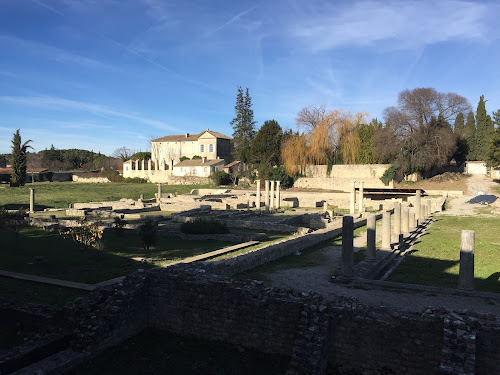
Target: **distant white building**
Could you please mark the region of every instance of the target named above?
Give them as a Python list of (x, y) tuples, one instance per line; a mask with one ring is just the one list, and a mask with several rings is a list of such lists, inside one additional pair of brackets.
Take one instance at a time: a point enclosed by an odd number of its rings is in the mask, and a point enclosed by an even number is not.
[[(224, 166), (232, 161), (232, 138), (223, 134), (208, 129), (198, 134), (171, 135), (152, 140), (151, 147), (151, 160), (127, 160), (123, 166), (123, 177), (138, 177), (147, 179), (152, 182), (167, 182), (170, 177), (209, 177), (215, 170), (222, 170)], [(188, 160), (180, 160), (187, 158)]]

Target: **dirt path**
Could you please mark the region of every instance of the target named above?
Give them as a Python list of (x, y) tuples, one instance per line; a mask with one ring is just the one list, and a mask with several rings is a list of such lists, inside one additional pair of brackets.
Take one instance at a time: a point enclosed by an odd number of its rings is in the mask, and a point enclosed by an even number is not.
[[(467, 179), (467, 191), (465, 195), (461, 197), (452, 199), (449, 202), (447, 210), (442, 213), (445, 215), (461, 216), (474, 215), (478, 215), (478, 209), (484, 208), (486, 206), (479, 204), (471, 204), (465, 203), (475, 196), (475, 193), (482, 190), (486, 194), (490, 194), (500, 196), (497, 192), (493, 190), (493, 187), (500, 185), (487, 176), (473, 175)], [(493, 212), (484, 215), (493, 215), (500, 214), (500, 199), (499, 199), (492, 205), (493, 209)]]

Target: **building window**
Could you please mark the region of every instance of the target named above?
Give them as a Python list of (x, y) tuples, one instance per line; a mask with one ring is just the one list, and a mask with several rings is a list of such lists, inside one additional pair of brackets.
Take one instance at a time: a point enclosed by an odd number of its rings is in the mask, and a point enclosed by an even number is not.
[(213, 148), (214, 145), (213, 144), (209, 144), (209, 152), (214, 152), (214, 146)]
[(202, 154), (205, 150), (205, 145), (201, 144), (203, 145), (200, 145), (200, 151)]

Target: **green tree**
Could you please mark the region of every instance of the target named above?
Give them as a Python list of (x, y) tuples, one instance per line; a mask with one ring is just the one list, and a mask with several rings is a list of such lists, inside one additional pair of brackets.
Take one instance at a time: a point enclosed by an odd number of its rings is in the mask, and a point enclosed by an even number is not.
[(494, 124), (498, 127), (496, 128), (500, 127), (500, 109), (499, 109), (495, 112), (493, 112), (493, 120)]
[(251, 143), (255, 135), (255, 124), (251, 99), (248, 88), (247, 87), (244, 94), (242, 87), (239, 85), (236, 99), (235, 112), (236, 116), (230, 123), (234, 130), (233, 134), (234, 144), (234, 148), (233, 155), (236, 159), (246, 163), (250, 161), (251, 153)]
[(269, 167), (280, 165), (281, 143), (283, 132), (281, 127), (276, 120), (269, 120), (264, 122), (263, 126), (259, 130), (256, 135), (251, 144), (251, 161), (256, 164), (264, 164)]
[(496, 167), (494, 168), (500, 167), (500, 126), (498, 126), (492, 136), (490, 140), (489, 147), (486, 156), (486, 163), (488, 167)]
[(372, 119), (372, 121), (368, 124), (357, 124), (355, 127), (355, 131), (360, 141), (360, 145), (358, 154), (356, 158), (356, 162), (360, 164), (371, 164), (379, 162), (373, 153), (373, 135), (375, 131), (382, 128), (382, 123), (376, 119)]
[(456, 135), (461, 137), (462, 136), (464, 135), (465, 127), (464, 117), (462, 112), (459, 112), (455, 120), (454, 127), (454, 131)]
[(467, 156), (467, 160), (476, 160), (475, 155), (476, 128), (476, 123), (474, 114), (471, 110), (468, 115), (467, 120), (464, 131), (464, 137), (467, 145), (468, 151)]
[(485, 160), (488, 151), (490, 140), (493, 134), (494, 129), (494, 125), (492, 119), (487, 113), (485, 105), (484, 95), (480, 95), (480, 100), (478, 104), (476, 115), (476, 129), (475, 156), (477, 160)]
[(32, 148), (29, 144), (32, 140), (29, 140), (21, 144), (21, 137), (20, 133), (19, 128), (13, 136), (12, 143), (11, 149), (12, 147), (12, 172), (11, 181), (13, 184), (24, 185), (26, 180), (27, 158), (27, 149)]

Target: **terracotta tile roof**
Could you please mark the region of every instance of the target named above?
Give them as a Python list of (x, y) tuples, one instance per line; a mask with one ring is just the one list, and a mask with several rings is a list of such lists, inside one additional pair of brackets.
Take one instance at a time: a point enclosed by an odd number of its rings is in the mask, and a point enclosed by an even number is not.
[(192, 160), (185, 160), (173, 166), (176, 167), (183, 167), (200, 166), (204, 166), (202, 167), (215, 165), (226, 162), (223, 160), (225, 159), (219, 159), (209, 160), (204, 163), (202, 159), (196, 159)]
[[(47, 171), (47, 169), (45, 168), (34, 168), (32, 169), (27, 169), (27, 173), (39, 173)], [(0, 168), (0, 174), (12, 174), (12, 168)]]
[(198, 134), (191, 134), (187, 133), (182, 135), (171, 135), (159, 138), (152, 140), (152, 142), (172, 142), (193, 141), (197, 141), (199, 137), (203, 134), (208, 132), (210, 134), (216, 137), (217, 138), (232, 140), (232, 138), (221, 133), (213, 131), (209, 131), (208, 129)]
[(233, 161), (233, 162), (224, 166), (224, 168), (228, 168), (232, 167), (241, 163), (240, 161)]

